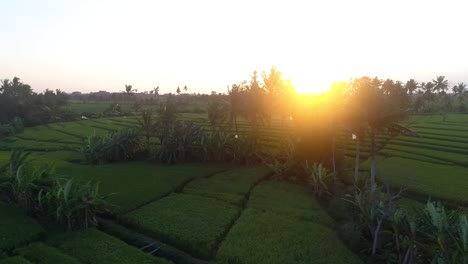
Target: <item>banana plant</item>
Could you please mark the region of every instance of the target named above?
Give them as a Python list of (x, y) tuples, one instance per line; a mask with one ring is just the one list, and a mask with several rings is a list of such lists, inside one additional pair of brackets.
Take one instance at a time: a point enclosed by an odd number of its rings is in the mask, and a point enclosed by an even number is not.
[(314, 163), (311, 168), (308, 163), (308, 160), (306, 160), (305, 165), (305, 172), (307, 173), (308, 177), (308, 181), (311, 186), (312, 186), (314, 194), (319, 197), (323, 196), (325, 194), (330, 194), (329, 190), (328, 189), (328, 183), (334, 178), (335, 174), (333, 173), (329, 173), (327, 169), (320, 163), (319, 164), (315, 163)]
[(80, 182), (76, 182), (74, 178), (64, 180), (57, 178), (54, 186), (49, 190), (41, 190), (37, 196), (38, 203), (43, 211), (60, 223), (66, 223), (69, 230), (79, 227), (87, 228), (92, 225), (97, 225), (96, 215), (99, 213), (107, 212), (109, 205), (106, 200), (107, 196), (100, 194), (99, 183), (90, 181), (85, 183)]

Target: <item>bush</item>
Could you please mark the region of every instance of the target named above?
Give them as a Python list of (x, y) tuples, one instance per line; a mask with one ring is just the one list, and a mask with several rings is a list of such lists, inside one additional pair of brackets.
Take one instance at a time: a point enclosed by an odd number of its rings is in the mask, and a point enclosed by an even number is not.
[(312, 167), (309, 167), (307, 160), (306, 162), (305, 171), (308, 177), (308, 182), (311, 186), (315, 195), (320, 198), (321, 197), (325, 194), (330, 194), (329, 189), (328, 191), (328, 186), (332, 179), (335, 175), (334, 173), (329, 173), (327, 169), (321, 164), (314, 163)]
[(203, 135), (203, 131), (202, 127), (190, 121), (175, 121), (175, 122), (167, 124), (160, 132), (158, 136), (160, 140), (161, 144), (159, 156), (160, 160), (166, 163), (174, 163), (180, 161), (196, 160), (201, 158), (202, 154), (201, 141)]
[(15, 133), (19, 133), (19, 132), (23, 131), (24, 127), (24, 123), (22, 118), (18, 117), (15, 117), (11, 122), (11, 124), (14, 129)]
[(0, 124), (0, 139), (6, 137), (14, 135), (15, 133), (14, 127), (10, 124)]
[(8, 177), (8, 180), (0, 184), (0, 191), (4, 191), (9, 198), (19, 206), (29, 212), (35, 211), (37, 193), (42, 187), (41, 185), (46, 184), (46, 180), (50, 175), (52, 171), (52, 168), (46, 164), (39, 165), (33, 164), (31, 160), (28, 159), (30, 153), (25, 153), (20, 150), (14, 150), (11, 155), (9, 163), (6, 166), (6, 171), (2, 172)]
[(91, 225), (97, 225), (96, 214), (106, 212), (106, 206), (108, 206), (104, 196), (99, 193), (99, 184), (90, 182), (84, 183), (75, 183), (74, 178), (71, 178), (62, 183), (61, 180), (57, 180), (54, 186), (49, 190), (40, 190), (38, 197), (38, 201), (41, 211), (56, 219), (59, 222), (66, 223), (69, 229), (77, 227), (83, 227), (87, 228)]
[(92, 135), (87, 138), (80, 150), (88, 164), (96, 164), (106, 162), (122, 161), (135, 159), (136, 154), (143, 150), (143, 144), (140, 136), (136, 130), (132, 129), (122, 129), (105, 136)]
[(69, 256), (63, 253), (59, 250), (53, 247), (48, 246), (40, 242), (37, 242), (16, 250), (16, 253), (33, 262), (37, 264), (48, 264), (52, 263), (69, 264), (81, 264), (76, 259)]

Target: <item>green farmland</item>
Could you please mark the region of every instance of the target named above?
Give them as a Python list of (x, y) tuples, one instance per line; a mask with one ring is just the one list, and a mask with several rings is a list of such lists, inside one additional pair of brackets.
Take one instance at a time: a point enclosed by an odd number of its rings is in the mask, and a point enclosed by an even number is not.
[[(0, 165), (8, 160), (12, 149), (20, 147), (30, 152), (34, 162), (55, 164), (56, 175), (85, 182), (90, 180), (100, 182), (100, 189), (112, 205), (104, 217), (136, 233), (141, 234), (176, 248), (200, 261), (212, 261), (216, 263), (311, 263), (363, 263), (361, 259), (346, 246), (337, 233), (338, 225), (306, 186), (273, 179), (271, 171), (263, 166), (243, 166), (221, 163), (188, 163), (168, 165), (146, 160), (85, 166), (79, 150), (83, 141), (89, 135), (103, 135), (122, 128), (130, 128), (138, 126), (137, 117), (130, 116), (86, 120), (29, 127), (22, 132), (0, 141)], [(411, 116), (403, 123), (418, 133), (420, 137), (378, 135), (378, 180), (388, 183), (394, 188), (405, 187), (410, 198), (400, 204), (405, 206), (432, 198), (440, 199), (454, 205), (468, 206), (468, 137), (468, 116), (453, 114), (444, 116), (434, 115)], [(149, 254), (141, 250), (125, 237), (119, 237), (98, 228), (64, 233), (30, 217), (8, 205), (0, 204), (0, 263), (174, 263), (184, 263), (160, 253)], [(275, 147), (283, 132), (275, 122), (266, 140)], [(184, 114), (180, 118), (193, 121), (208, 129), (207, 118), (201, 114)], [(369, 142), (364, 141), (362, 148), (361, 170), (368, 170)], [(351, 159), (355, 151), (353, 142), (343, 138), (344, 153)], [(245, 121), (239, 124), (240, 135), (248, 130)]]

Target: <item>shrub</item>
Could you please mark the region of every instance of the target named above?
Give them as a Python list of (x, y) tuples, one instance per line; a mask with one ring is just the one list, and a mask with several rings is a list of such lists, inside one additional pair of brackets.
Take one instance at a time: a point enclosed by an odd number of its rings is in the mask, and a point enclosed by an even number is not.
[(137, 131), (133, 129), (123, 129), (115, 132), (111, 134), (105, 148), (108, 161), (122, 161), (134, 159), (137, 153), (142, 150), (142, 143), (141, 138)]
[(0, 139), (6, 137), (14, 135), (15, 133), (14, 127), (10, 124), (0, 124)]
[(308, 176), (308, 182), (311, 186), (315, 195), (318, 197), (322, 197), (325, 194), (330, 194), (328, 189), (328, 185), (334, 176), (334, 173), (329, 173), (327, 169), (321, 164), (314, 163), (312, 167), (309, 167), (308, 162), (306, 160), (305, 171)]
[(66, 180), (64, 183), (57, 179), (55, 185), (49, 190), (40, 190), (38, 197), (38, 202), (42, 210), (43, 211), (48, 213), (48, 215), (53, 217), (59, 222), (66, 223), (69, 229), (77, 227), (83, 227), (87, 228), (91, 225), (97, 225), (96, 213), (106, 212), (107, 203), (104, 196), (99, 193), (99, 184), (90, 182), (84, 183), (75, 183), (74, 178)]
[(52, 171), (52, 167), (46, 164), (41, 165), (33, 164), (28, 158), (31, 153), (26, 153), (21, 150), (14, 150), (11, 155), (9, 163), (3, 168), (4, 172), (8, 178), (8, 180), (0, 184), (0, 190), (3, 190), (10, 199), (29, 212), (31, 212), (35, 209), (36, 203), (36, 193), (42, 188), (41, 184), (45, 184), (44, 180), (49, 177)]
[(22, 118), (18, 117), (14, 117), (12, 121), (11, 120), (11, 125), (14, 129), (15, 134), (16, 133), (20, 133), (19, 132), (23, 131), (24, 127), (24, 123)]
[(232, 134), (221, 128), (216, 128), (218, 129), (213, 128), (211, 132), (203, 134), (201, 141), (201, 146), (203, 150), (204, 158), (205, 161), (226, 161), (228, 157), (228, 149), (229, 143), (233, 136)]
[(81, 153), (83, 154), (85, 159), (87, 163), (92, 164), (97, 164), (102, 162), (106, 160), (106, 156), (105, 149), (107, 144), (107, 140), (106, 137), (95, 135), (90, 135), (92, 136), (88, 136), (86, 140), (80, 150)]
[(466, 215), (459, 214), (454, 211), (447, 212), (441, 203), (434, 203), (429, 201), (426, 205), (423, 216), (422, 226), (420, 226), (424, 238), (428, 239), (432, 244), (431, 248), (433, 253), (433, 263), (467, 263), (468, 259), (468, 221)]
[(178, 161), (184, 161), (196, 159), (200, 159), (202, 152), (200, 144), (203, 133), (202, 127), (190, 121), (176, 121), (173, 123), (169, 124), (163, 129), (161, 131), (158, 136), (160, 140), (161, 144), (159, 156), (160, 160), (166, 163), (174, 163)]
[(48, 246), (40, 242), (37, 242), (16, 250), (16, 253), (33, 262), (37, 264), (48, 264), (52, 263), (69, 264), (81, 264), (77, 260), (63, 253), (59, 250), (53, 247)]
[(81, 152), (84, 156), (87, 163), (94, 164), (105, 162), (122, 161), (134, 159), (138, 152), (142, 151), (143, 147), (141, 138), (137, 131), (133, 129), (122, 129), (105, 136), (93, 135), (88, 137), (81, 148)]

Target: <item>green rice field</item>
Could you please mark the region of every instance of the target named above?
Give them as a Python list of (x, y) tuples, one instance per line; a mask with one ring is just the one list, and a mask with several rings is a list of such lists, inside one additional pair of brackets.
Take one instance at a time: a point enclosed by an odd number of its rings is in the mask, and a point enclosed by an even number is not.
[[(102, 192), (108, 195), (112, 206), (107, 217), (118, 224), (174, 247), (201, 261), (210, 261), (214, 263), (362, 263), (358, 256), (345, 246), (336, 233), (337, 224), (317, 200), (308, 187), (273, 179), (269, 170), (262, 166), (239, 166), (231, 164), (186, 163), (170, 166), (150, 161), (137, 161), (90, 166), (81, 164), (82, 156), (77, 152), (83, 139), (92, 134), (102, 135), (118, 129), (137, 126), (137, 116), (85, 120), (26, 128), (22, 133), (0, 140), (0, 165), (8, 160), (11, 149), (19, 147), (32, 152), (31, 158), (37, 162), (54, 164), (56, 173), (61, 176), (86, 181), (98, 181)], [(420, 137), (378, 135), (377, 177), (394, 188), (405, 187), (409, 196), (401, 201), (401, 206), (411, 208), (429, 199), (440, 199), (454, 205), (467, 206), (468, 200), (468, 115), (449, 114), (445, 115), (413, 115), (402, 123), (418, 133)], [(172, 263), (172, 259), (162, 255), (145, 253), (137, 247), (99, 229), (63, 233), (53, 230), (17, 209), (5, 204), (0, 204), (0, 263)], [(184, 114), (180, 117), (208, 127), (206, 114)], [(278, 143), (283, 131), (274, 123), (266, 140), (274, 144)], [(343, 152), (351, 159), (355, 153), (354, 141), (343, 137)], [(362, 143), (362, 171), (369, 167), (369, 141)], [(244, 122), (240, 122), (240, 134), (248, 130)]]

